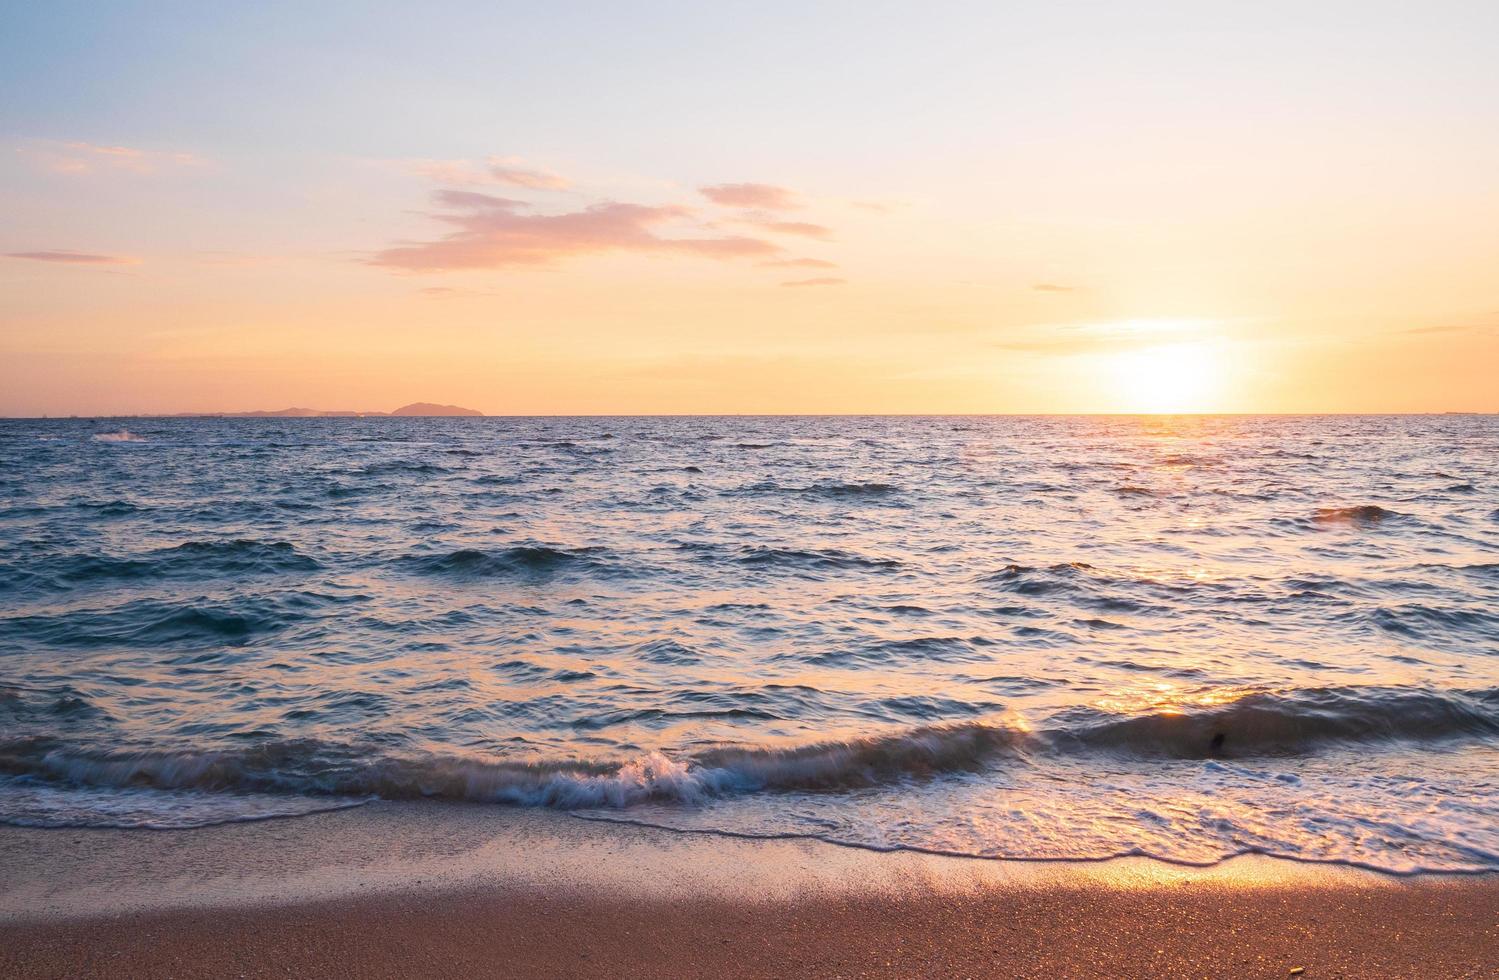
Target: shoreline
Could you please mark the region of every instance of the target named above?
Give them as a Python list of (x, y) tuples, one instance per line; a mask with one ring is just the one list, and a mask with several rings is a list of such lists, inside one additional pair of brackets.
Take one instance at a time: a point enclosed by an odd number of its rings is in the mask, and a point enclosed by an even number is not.
[(747, 839), (574, 818), (554, 812), (440, 803), (378, 803), (303, 817), (173, 831), (0, 828), (0, 974), (8, 976), (564, 975), (767, 976), (779, 974), (856, 975), (1283, 976), (1299, 965), (1307, 976), (1476, 976), (1499, 958), (1499, 874), (1394, 876), (1345, 866), (1312, 865), (1253, 855), (1198, 869), (1137, 857), (1091, 862), (1031, 862), (865, 850), (808, 839)]

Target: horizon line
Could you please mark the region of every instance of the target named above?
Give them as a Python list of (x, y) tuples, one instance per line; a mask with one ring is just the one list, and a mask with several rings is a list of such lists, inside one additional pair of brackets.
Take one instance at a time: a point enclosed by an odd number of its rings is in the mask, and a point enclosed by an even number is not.
[(414, 419), (446, 419), (633, 418), (1078, 418), (1291, 417), (1347, 417), (1370, 416), (1407, 417), (1446, 416), (1499, 416), (1497, 408), (1490, 410), (1367, 411), (1245, 411), (1203, 412), (774, 412), (578, 413), (502, 413), (498, 414), (399, 416), (386, 413), (294, 416), (243, 414), (229, 411), (168, 413), (0, 415), (0, 421), (68, 421), (142, 419), (160, 420), (285, 421), (404, 421)]

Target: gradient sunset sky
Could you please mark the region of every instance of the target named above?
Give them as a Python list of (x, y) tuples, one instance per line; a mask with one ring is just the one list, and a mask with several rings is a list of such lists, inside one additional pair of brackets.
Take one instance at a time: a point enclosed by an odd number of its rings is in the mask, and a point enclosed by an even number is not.
[(142, 413), (284, 408), (387, 409), (416, 399), (449, 402), (496, 414), (1499, 410), (1499, 2), (674, 3), (9, 3), (0, 57), (0, 415)]

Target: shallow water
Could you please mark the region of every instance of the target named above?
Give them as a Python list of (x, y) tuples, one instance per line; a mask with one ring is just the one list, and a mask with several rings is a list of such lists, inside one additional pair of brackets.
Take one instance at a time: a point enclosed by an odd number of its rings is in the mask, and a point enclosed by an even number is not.
[(583, 809), (591, 816), (751, 834), (808, 834), (854, 844), (1024, 858), (1101, 857), (1132, 852), (1199, 864), (1250, 851), (1400, 870), (1499, 868), (1499, 418), (1431, 417), (28, 420), (0, 422), (0, 820), (34, 825), (173, 827), (304, 812), (370, 798), (428, 796)]

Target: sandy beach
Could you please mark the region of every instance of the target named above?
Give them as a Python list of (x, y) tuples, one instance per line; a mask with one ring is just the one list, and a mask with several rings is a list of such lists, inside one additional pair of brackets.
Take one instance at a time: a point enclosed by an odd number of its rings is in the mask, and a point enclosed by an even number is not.
[(311, 817), (170, 833), (7, 829), (0, 831), (0, 974), (10, 977), (427, 976), (1290, 976), (1326, 977), (1483, 976), (1499, 957), (1499, 877), (1484, 875), (1399, 878), (1351, 869), (1245, 857), (1200, 870), (1135, 858), (1087, 864), (1004, 862), (864, 851), (805, 840), (747, 840), (589, 821), (558, 814), (448, 805), (383, 804)]

